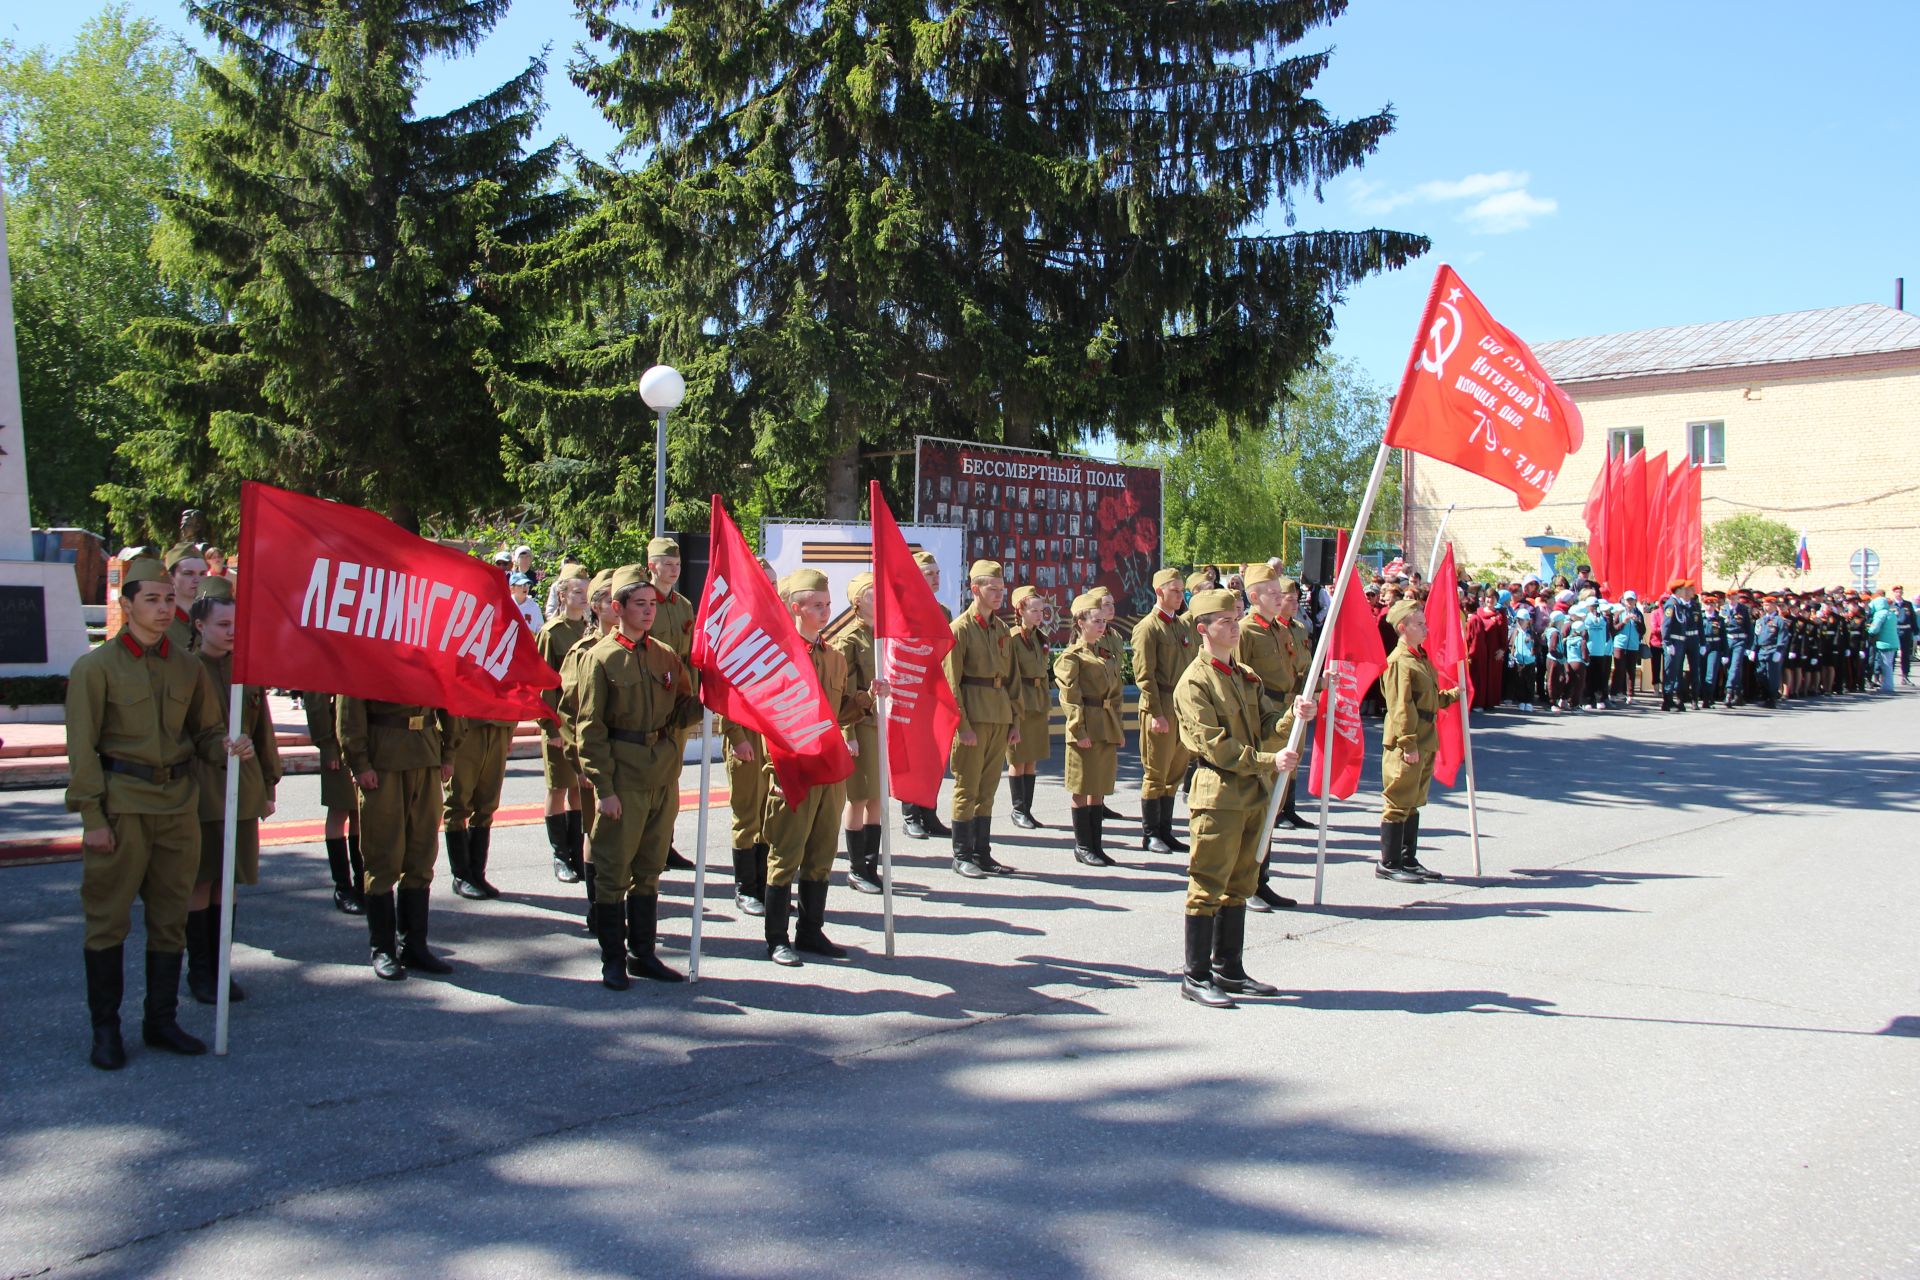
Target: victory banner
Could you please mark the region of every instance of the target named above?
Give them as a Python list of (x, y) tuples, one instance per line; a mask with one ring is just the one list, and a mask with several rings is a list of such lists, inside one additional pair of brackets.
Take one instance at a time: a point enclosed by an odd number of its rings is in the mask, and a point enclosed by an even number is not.
[(942, 662), (954, 643), (952, 632), (876, 482), (870, 482), (876, 640), (885, 656), (880, 675), (893, 689), (887, 703), (889, 792), (903, 801), (930, 807), (935, 806), (959, 719), (955, 694), (944, 673)]
[(811, 787), (842, 781), (853, 772), (853, 761), (803, 642), (773, 584), (768, 583), (746, 541), (716, 495), (712, 498), (710, 521), (710, 567), (693, 624), (690, 664), (702, 673), (700, 699), (711, 711), (762, 735), (781, 791), (790, 805), (800, 804)]
[(1333, 632), (1316, 720), (1314, 753), (1309, 775), (1310, 795), (1322, 795), (1322, 782), (1330, 779), (1328, 794), (1346, 800), (1357, 790), (1366, 754), (1364, 729), (1360, 709), (1364, 694), (1385, 668), (1386, 658), (1378, 626), (1365, 599), (1357, 568), (1338, 615), (1330, 624)]
[(1457, 570), (1452, 546), (1450, 542), (1431, 582), (1426, 609), (1428, 633), (1425, 649), (1436, 670), (1439, 689), (1459, 688), (1459, 700), (1438, 712), (1439, 747), (1435, 757), (1434, 779), (1450, 787), (1455, 784), (1466, 752), (1463, 723), (1464, 707), (1472, 701), (1471, 677), (1463, 675), (1466, 652), (1464, 623), (1459, 602)]
[[(494, 566), (412, 534), (373, 512), (246, 481), (242, 487), (239, 553), (254, 585), (237, 593), (234, 681), (238, 684), (298, 689), (446, 709), (453, 714), (482, 719), (552, 719), (538, 692), (559, 686), (558, 676), (539, 655), (502, 572)], [(279, 589), (265, 589), (269, 575)]]
[(1009, 587), (1028, 583), (1058, 598), (1069, 598), (1100, 584), (1113, 593), (1118, 614), (1138, 617), (1154, 607), (1151, 580), (1161, 556), (1162, 476), (1158, 469), (1065, 455), (920, 437), (917, 443), (916, 524), (960, 524), (964, 533), (965, 564), (984, 559), (1002, 563)]

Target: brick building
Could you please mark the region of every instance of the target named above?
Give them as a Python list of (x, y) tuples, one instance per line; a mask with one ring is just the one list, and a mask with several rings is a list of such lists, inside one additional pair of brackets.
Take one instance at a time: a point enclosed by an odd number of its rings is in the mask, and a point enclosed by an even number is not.
[[(1586, 445), (1568, 460), (1547, 500), (1530, 512), (1520, 512), (1505, 489), (1443, 464), (1406, 455), (1401, 526), (1409, 551), (1423, 561), (1449, 504), (1457, 504), (1445, 528), (1462, 563), (1488, 563), (1502, 551), (1527, 560), (1524, 539), (1547, 532), (1584, 541), (1582, 510), (1608, 449), (1668, 454), (1668, 466), (1688, 455), (1702, 464), (1702, 528), (1740, 511), (1754, 511), (1805, 532), (1814, 568), (1801, 585), (1856, 583), (1849, 561), (1862, 549), (1878, 558), (1877, 585), (1920, 587), (1920, 317), (1875, 303), (1544, 343), (1534, 353), (1582, 411)], [(1783, 585), (1785, 574), (1763, 570), (1750, 580), (1754, 586)]]

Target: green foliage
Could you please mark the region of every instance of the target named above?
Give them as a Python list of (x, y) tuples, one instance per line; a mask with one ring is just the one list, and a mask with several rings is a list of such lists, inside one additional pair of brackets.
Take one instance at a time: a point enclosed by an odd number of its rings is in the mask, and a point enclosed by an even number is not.
[[(1516, 581), (1528, 574), (1538, 572), (1539, 561), (1514, 553), (1502, 544), (1496, 544), (1487, 559), (1458, 565), (1459, 581), (1478, 583)], [(1573, 568), (1579, 562), (1562, 557), (1559, 562), (1570, 581), (1574, 575)], [(1417, 566), (1425, 573), (1425, 564)]]
[[(1287, 522), (1352, 526), (1385, 427), (1386, 397), (1350, 362), (1322, 361), (1296, 375), (1281, 406), (1257, 429), (1235, 430), (1228, 414), (1182, 441), (1123, 448), (1122, 459), (1163, 468), (1164, 559), (1177, 563), (1247, 563), (1277, 555), (1296, 561), (1299, 547), (1286, 545)], [(1374, 511), (1382, 513), (1397, 509), (1399, 469), (1390, 463)]]
[(1707, 526), (1701, 539), (1706, 566), (1716, 575), (1736, 588), (1744, 586), (1754, 573), (1763, 569), (1776, 569), (1788, 575), (1796, 574), (1797, 536), (1790, 526), (1754, 513), (1740, 513)]
[(192, 288), (166, 278), (152, 251), (159, 191), (182, 182), (181, 149), (205, 126), (207, 107), (194, 79), (192, 56), (160, 26), (116, 4), (83, 25), (70, 50), (57, 54), (0, 41), (0, 174), (4, 183), (32, 519), (39, 524), (70, 524), (105, 531), (105, 506), (94, 497), (94, 488), (123, 474), (113, 452), (146, 418), (116, 378), (145, 363), (125, 329), (141, 318), (193, 319), (206, 303)]
[(550, 234), (570, 210), (570, 198), (551, 189), (558, 150), (522, 151), (539, 115), (543, 60), (478, 100), (433, 117), (417, 114), (413, 98), (428, 63), (469, 51), (501, 18), (508, 0), (400, 0), (377, 6), (333, 0), (208, 0), (187, 10), (226, 56), (198, 67), (215, 119), (187, 150), (197, 190), (172, 189), (164, 197), (171, 267), (214, 293), (221, 311), (206, 322), (148, 322), (135, 327), (141, 345), (163, 368), (120, 379), (158, 421), (120, 449), (139, 478), (102, 489), (118, 517), (133, 529), (157, 527), (157, 509), (187, 501), (231, 517), (242, 476), (385, 511), (403, 525), (504, 499), (501, 427), (477, 363), (479, 352), (517, 340), (532, 318), (475, 285), (474, 266), (486, 245), (534, 240)]
[(12, 707), (35, 706), (64, 703), (69, 681), (67, 676), (0, 676), (0, 705)]

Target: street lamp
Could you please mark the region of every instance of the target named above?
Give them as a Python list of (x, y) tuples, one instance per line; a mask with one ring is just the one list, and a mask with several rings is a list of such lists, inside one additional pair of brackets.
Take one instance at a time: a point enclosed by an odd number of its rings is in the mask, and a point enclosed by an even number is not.
[(663, 536), (666, 495), (667, 437), (667, 420), (670, 412), (683, 402), (686, 390), (684, 379), (676, 369), (666, 365), (654, 365), (640, 377), (639, 390), (643, 401), (657, 413), (654, 536)]

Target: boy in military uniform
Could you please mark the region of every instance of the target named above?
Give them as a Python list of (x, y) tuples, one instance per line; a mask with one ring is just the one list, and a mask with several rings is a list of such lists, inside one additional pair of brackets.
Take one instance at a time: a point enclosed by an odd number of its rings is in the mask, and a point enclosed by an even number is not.
[(846, 782), (845, 830), (849, 886), (859, 892), (873, 895), (883, 892), (880, 858), (880, 795), (878, 725), (872, 688), (877, 675), (874, 625), (873, 574), (863, 572), (854, 577), (848, 586), (848, 601), (855, 614), (854, 620), (831, 643), (847, 663), (848, 693), (864, 711), (854, 728), (854, 770)]
[(85, 923), (84, 963), (92, 1031), (91, 1064), (107, 1071), (125, 1066), (119, 1011), (124, 989), (124, 947), (135, 897), (144, 903), (147, 940), (142, 1038), (150, 1046), (181, 1054), (202, 1054), (207, 1046), (178, 1026), (177, 1011), (187, 916), (201, 855), (197, 789), (190, 767), (195, 759), (213, 765), (229, 755), (245, 762), (255, 751), (245, 735), (227, 741), (224, 714), (204, 665), (167, 636), (177, 603), (169, 574), (158, 560), (138, 559), (127, 566), (122, 585), (123, 627), (112, 639), (79, 658), (71, 670), (65, 708), (70, 779), (65, 798), (66, 809), (80, 815), (83, 827), (80, 895)]
[[(556, 715), (556, 721), (546, 728), (541, 748), (546, 786), (545, 823), (555, 879), (563, 883), (578, 883), (583, 875), (584, 828), (577, 763), (565, 737), (566, 723), (560, 718), (561, 690), (557, 687), (542, 691), (542, 699)], [(597, 628), (591, 610), (591, 578), (584, 566), (571, 562), (564, 567), (554, 593), (558, 612), (544, 624), (535, 637), (536, 650), (557, 674), (571, 650)]]
[[(1312, 646), (1304, 627), (1295, 620), (1299, 598), (1295, 583), (1264, 562), (1248, 565), (1241, 576), (1254, 612), (1242, 624), (1235, 650), (1236, 660), (1259, 675), (1265, 692), (1279, 706), (1286, 707), (1301, 690), (1312, 655)], [(1247, 904), (1249, 909), (1262, 912), (1295, 907), (1298, 903), (1274, 890), (1270, 885), (1271, 841), (1261, 860), (1258, 885)], [(1286, 775), (1281, 817), (1290, 809), (1294, 775)], [(1294, 826), (1309, 826), (1296, 812)]]
[(1693, 596), (1693, 587), (1689, 579), (1679, 578), (1669, 584), (1670, 595), (1662, 609), (1663, 677), (1662, 711), (1685, 711), (1696, 695), (1695, 685), (1699, 682), (1699, 665), (1704, 633), (1699, 606)]
[(200, 548), (190, 543), (181, 543), (169, 550), (165, 559), (165, 565), (174, 590), (176, 604), (173, 617), (167, 626), (167, 637), (171, 646), (183, 652), (192, 646), (194, 634), (189, 614), (198, 597), (199, 586), (206, 576), (207, 563)]
[[(675, 589), (682, 572), (682, 560), (677, 540), (658, 536), (649, 542), (647, 549), (647, 572), (659, 598), (652, 636), (665, 644), (684, 661), (689, 658), (692, 642), (692, 626), (696, 610), (695, 604)], [(691, 870), (694, 864), (673, 847), (670, 839), (666, 865), (668, 869)], [(679, 791), (676, 785), (670, 800), (672, 812), (676, 817), (679, 809)], [(682, 732), (682, 749), (686, 743)]]
[(1009, 788), (1012, 798), (1012, 820), (1015, 826), (1030, 830), (1042, 827), (1031, 811), (1039, 765), (1047, 759), (1050, 749), (1051, 684), (1048, 674), (1048, 645), (1045, 628), (1046, 601), (1032, 585), (1024, 585), (1013, 590), (1011, 601), (1017, 623), (1012, 628), (1012, 692), (1020, 741), (1009, 750)]
[[(763, 829), (769, 850), (763, 931), (770, 960), (789, 968), (802, 963), (796, 951), (842, 959), (848, 954), (824, 935), (824, 913), (845, 795), (844, 781), (813, 785), (797, 805), (789, 804), (776, 782), (770, 759), (765, 765), (768, 797)], [(807, 648), (825, 700), (856, 759), (861, 747), (854, 729), (872, 704), (852, 694), (846, 660), (838, 650), (818, 639), (833, 611), (826, 576), (814, 570), (800, 569), (780, 580), (777, 590)], [(800, 921), (789, 942), (793, 886), (798, 881)], [(870, 687), (872, 697), (885, 696), (886, 682), (875, 679)]]
[(1233, 1007), (1232, 995), (1274, 995), (1278, 990), (1247, 975), (1243, 962), (1246, 902), (1257, 883), (1258, 868), (1270, 835), (1264, 824), (1267, 801), (1280, 776), (1298, 766), (1298, 751), (1283, 746), (1296, 717), (1310, 720), (1315, 707), (1305, 699), (1296, 699), (1290, 709), (1269, 699), (1258, 675), (1232, 657), (1241, 632), (1237, 598), (1229, 590), (1209, 589), (1194, 595), (1191, 612), (1204, 648), (1201, 657), (1188, 665), (1175, 684), (1173, 708), (1183, 743), (1198, 764), (1191, 792), (1193, 846), (1189, 862), (1182, 997), (1210, 1007)]
[(1416, 861), (1420, 808), (1426, 804), (1439, 744), (1437, 713), (1459, 700), (1459, 689), (1440, 689), (1437, 672), (1423, 646), (1428, 633), (1426, 617), (1418, 601), (1403, 598), (1388, 611), (1387, 618), (1398, 638), (1379, 682), (1387, 713), (1383, 722), (1381, 860), (1375, 876), (1407, 884), (1443, 879)]
[(660, 594), (640, 566), (625, 566), (612, 579), (612, 598), (619, 611), (618, 630), (589, 648), (579, 665), (576, 733), (582, 770), (598, 798), (592, 837), (595, 894), (590, 923), (599, 942), (604, 986), (627, 990), (629, 974), (664, 982), (683, 982), (684, 976), (657, 959), (658, 885), (665, 866), (677, 804), (681, 760), (680, 735), (700, 713), (689, 669), (678, 653), (651, 634)]
[(953, 776), (953, 869), (963, 877), (977, 879), (1014, 870), (994, 859), (991, 852), (991, 814), (998, 778), (1005, 765), (1008, 747), (1018, 741), (1010, 692), (1013, 667), (1011, 632), (996, 614), (1006, 594), (1001, 565), (983, 559), (972, 564), (968, 577), (974, 604), (950, 625), (955, 642), (943, 662), (958, 705), (960, 721), (950, 759)]
[(1139, 694), (1138, 735), (1143, 766), (1142, 798), (1143, 848), (1161, 854), (1186, 851), (1186, 846), (1175, 838), (1171, 828), (1176, 791), (1187, 771), (1189, 756), (1178, 731), (1172, 696), (1178, 680), (1199, 651), (1195, 628), (1179, 616), (1185, 594), (1179, 571), (1169, 568), (1156, 573), (1152, 580), (1157, 605), (1133, 629), (1134, 675)]
[(455, 718), (435, 708), (342, 696), (337, 702), (337, 735), (360, 792), (359, 807), (366, 875), (365, 890), (371, 961), (375, 974), (383, 980), (402, 980), (410, 969), (435, 974), (451, 973), (453, 967), (431, 952), (427, 943), (430, 889), (438, 847), (443, 783), (451, 778), (460, 730)]
[[(902, 801), (901, 805), (904, 832), (908, 837), (916, 839), (949, 838), (955, 834), (940, 818), (935, 808)], [(941, 576), (936, 557), (929, 550), (914, 553), (914, 558), (944, 617), (951, 623), (952, 611), (940, 600)]]

